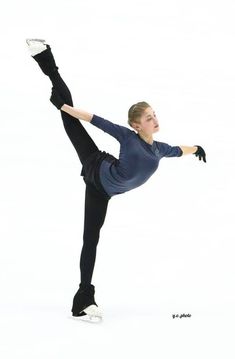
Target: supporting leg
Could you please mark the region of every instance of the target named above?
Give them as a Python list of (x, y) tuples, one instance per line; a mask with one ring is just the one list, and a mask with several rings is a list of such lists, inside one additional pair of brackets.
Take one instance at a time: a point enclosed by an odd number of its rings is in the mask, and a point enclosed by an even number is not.
[(105, 198), (92, 186), (86, 184), (85, 203), (84, 230), (83, 237), (83, 245), (80, 260), (81, 282), (84, 285), (89, 285), (91, 282), (95, 264), (97, 244), (98, 244), (101, 227), (102, 227), (106, 216), (108, 204), (109, 200)]
[(86, 185), (85, 206), (84, 228), (83, 241), (83, 245), (81, 253), (80, 262), (81, 280), (78, 291), (76, 293), (73, 299), (72, 311), (73, 315), (77, 316), (84, 315), (84, 310), (86, 307), (95, 309), (96, 314), (99, 312), (97, 304), (95, 301), (95, 287), (91, 283), (96, 257), (96, 250), (99, 239), (100, 231), (105, 219), (108, 203), (109, 200), (106, 199), (90, 184)]

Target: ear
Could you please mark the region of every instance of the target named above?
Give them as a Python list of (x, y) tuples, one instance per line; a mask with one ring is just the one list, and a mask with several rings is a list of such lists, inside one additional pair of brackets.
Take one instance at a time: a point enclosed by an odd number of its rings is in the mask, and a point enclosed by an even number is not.
[(134, 123), (133, 121), (132, 126), (136, 131), (140, 130), (140, 128), (139, 123), (135, 122)]

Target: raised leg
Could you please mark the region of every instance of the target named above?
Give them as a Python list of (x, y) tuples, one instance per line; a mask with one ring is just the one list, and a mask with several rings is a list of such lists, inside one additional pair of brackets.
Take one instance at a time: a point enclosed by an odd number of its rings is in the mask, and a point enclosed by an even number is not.
[[(82, 164), (84, 164), (85, 161), (90, 155), (98, 150), (98, 148), (90, 136), (82, 125), (80, 120), (76, 119), (63, 111), (60, 111), (64, 126), (65, 130), (73, 145), (77, 153)], [(58, 69), (59, 69), (55, 62), (55, 60), (49, 45), (46, 45), (47, 49), (40, 53), (32, 56), (39, 66), (45, 75), (47, 75), (50, 79), (52, 84), (64, 99), (68, 105), (73, 106), (72, 96), (68, 87), (60, 75)]]

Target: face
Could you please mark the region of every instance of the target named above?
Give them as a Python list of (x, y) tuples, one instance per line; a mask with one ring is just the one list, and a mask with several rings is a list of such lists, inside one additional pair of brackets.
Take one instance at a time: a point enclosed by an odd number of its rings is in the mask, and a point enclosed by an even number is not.
[(140, 123), (136, 124), (135, 129), (139, 132), (145, 133), (146, 135), (150, 135), (154, 133), (159, 131), (159, 125), (158, 120), (156, 116), (155, 111), (150, 107), (148, 107), (144, 112), (140, 119)]

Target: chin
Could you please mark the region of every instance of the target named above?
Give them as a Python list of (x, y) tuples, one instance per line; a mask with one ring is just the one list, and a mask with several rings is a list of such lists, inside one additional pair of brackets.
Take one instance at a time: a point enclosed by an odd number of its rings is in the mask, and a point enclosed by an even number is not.
[(156, 128), (154, 128), (154, 133), (159, 131), (160, 127), (159, 126)]

